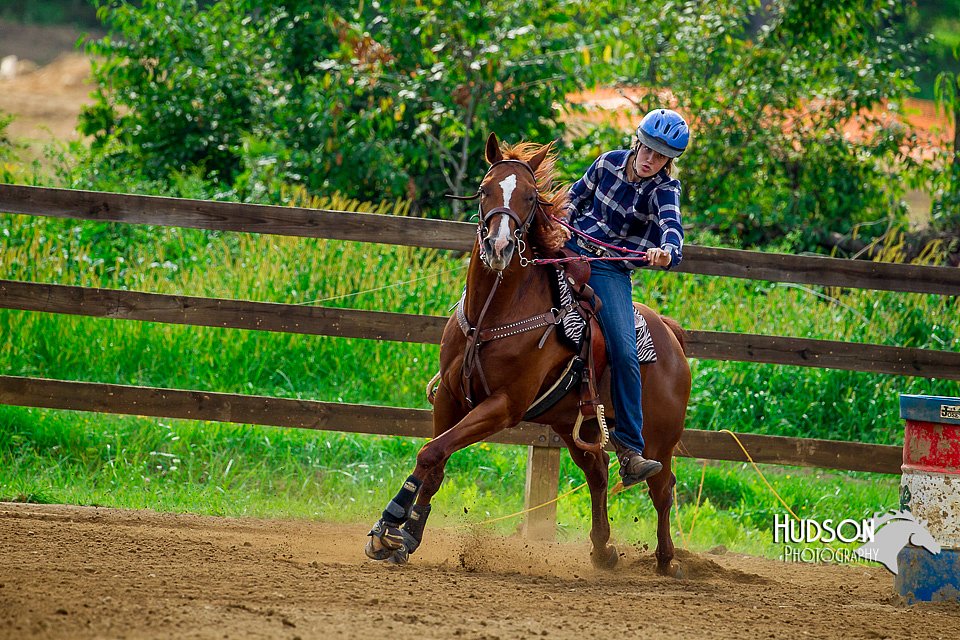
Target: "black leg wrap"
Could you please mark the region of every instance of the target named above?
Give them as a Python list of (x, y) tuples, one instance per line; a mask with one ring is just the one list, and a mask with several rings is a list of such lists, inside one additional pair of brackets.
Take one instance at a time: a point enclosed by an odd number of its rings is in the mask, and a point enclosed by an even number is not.
[(411, 510), (408, 519), (401, 528), (404, 540), (404, 545), (409, 553), (413, 553), (419, 546), (422, 540), (426, 522), (431, 510), (431, 505), (414, 505)]
[(391, 526), (398, 527), (407, 520), (417, 494), (422, 484), (420, 480), (411, 475), (407, 479), (397, 494), (382, 513), (381, 521)]

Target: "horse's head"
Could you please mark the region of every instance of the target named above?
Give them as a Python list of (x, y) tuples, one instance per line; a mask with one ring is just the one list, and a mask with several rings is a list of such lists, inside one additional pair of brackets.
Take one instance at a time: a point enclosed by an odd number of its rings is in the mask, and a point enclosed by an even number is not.
[(486, 158), (490, 166), (480, 185), (478, 194), (480, 198), (478, 239), (481, 255), (490, 268), (501, 273), (509, 266), (518, 245), (522, 254), (526, 235), (541, 205), (537, 184), (536, 172), (549, 153), (552, 145), (544, 145), (536, 154), (525, 160), (509, 158), (505, 159), (495, 134), (491, 132), (486, 144)]

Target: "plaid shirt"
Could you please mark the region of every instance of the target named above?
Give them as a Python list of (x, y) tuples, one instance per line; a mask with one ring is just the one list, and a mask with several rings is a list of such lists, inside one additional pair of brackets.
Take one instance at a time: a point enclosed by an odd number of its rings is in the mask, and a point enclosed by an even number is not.
[[(644, 250), (650, 248), (662, 248), (671, 254), (671, 268), (681, 262), (684, 233), (681, 224), (679, 202), (681, 187), (679, 180), (671, 178), (663, 171), (637, 182), (628, 181), (626, 164), (630, 156), (631, 150), (615, 150), (600, 155), (581, 178), (569, 190), (570, 200), (569, 209), (571, 225), (590, 236), (611, 244), (633, 250)], [(644, 265), (646, 261), (618, 263), (635, 268)]]

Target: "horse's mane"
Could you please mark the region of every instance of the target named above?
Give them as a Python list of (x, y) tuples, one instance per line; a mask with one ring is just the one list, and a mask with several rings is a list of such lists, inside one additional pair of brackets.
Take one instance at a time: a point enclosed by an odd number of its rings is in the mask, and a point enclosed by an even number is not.
[[(536, 251), (546, 254), (556, 252), (564, 244), (566, 237), (563, 228), (556, 220), (567, 220), (566, 206), (568, 201), (568, 190), (566, 185), (554, 186), (554, 179), (556, 174), (555, 165), (557, 158), (556, 153), (551, 150), (538, 167), (535, 174), (540, 201), (549, 203), (542, 206), (544, 216), (538, 216), (530, 231), (529, 240)], [(513, 145), (506, 145), (502, 148), (503, 158), (527, 161), (543, 149), (545, 145), (529, 142), (520, 142)]]

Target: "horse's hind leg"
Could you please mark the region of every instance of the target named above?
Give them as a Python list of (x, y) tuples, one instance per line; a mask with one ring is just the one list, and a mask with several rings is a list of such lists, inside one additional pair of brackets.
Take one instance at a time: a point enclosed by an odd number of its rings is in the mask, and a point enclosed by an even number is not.
[(662, 575), (678, 576), (680, 567), (677, 563), (673, 561), (675, 550), (671, 534), (670, 511), (673, 504), (673, 489), (677, 480), (672, 470), (672, 451), (670, 455), (656, 457), (663, 465), (662, 471), (648, 479), (649, 494), (656, 510), (658, 519), (657, 532), (657, 546), (655, 554), (657, 561), (657, 571)]
[(591, 562), (599, 569), (613, 569), (618, 561), (618, 553), (615, 547), (607, 544), (610, 538), (610, 526), (607, 511), (607, 497), (609, 466), (609, 454), (604, 451), (599, 458), (582, 450), (575, 445), (571, 434), (559, 434), (570, 451), (571, 457), (577, 466), (583, 470), (590, 491), (592, 507), (592, 523), (590, 536), (593, 546), (591, 553)]

